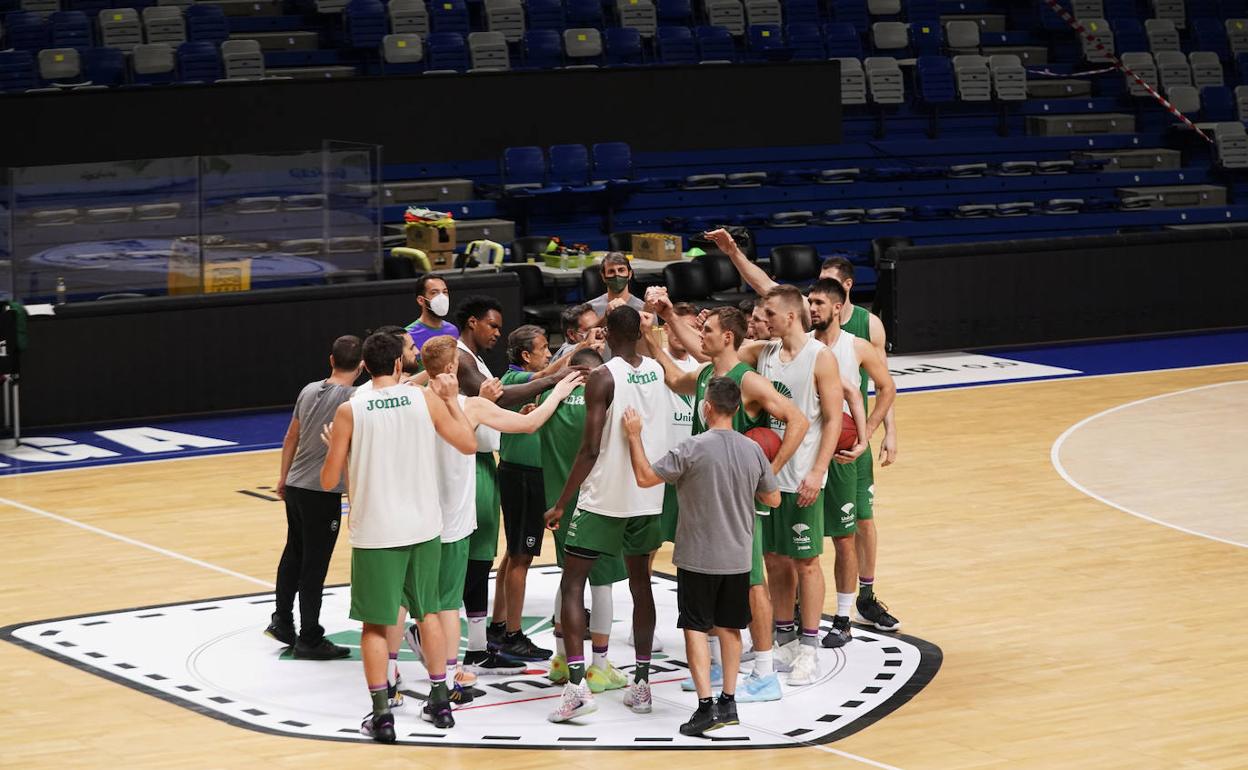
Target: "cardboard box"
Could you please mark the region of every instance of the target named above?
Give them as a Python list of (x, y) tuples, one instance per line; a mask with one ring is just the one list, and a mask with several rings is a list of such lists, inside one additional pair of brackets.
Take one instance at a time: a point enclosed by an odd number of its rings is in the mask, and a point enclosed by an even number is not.
[(425, 251), (433, 270), (439, 270), (450, 269), (454, 266), (456, 254), (451, 250), (437, 250), (433, 251)]
[(680, 260), (683, 255), (681, 236), (662, 233), (643, 233), (632, 235), (632, 250), (634, 259), (638, 259), (663, 262)]
[(456, 229), (453, 223), (444, 227), (435, 227), (417, 223), (408, 223), (405, 227), (406, 238), (408, 247), (417, 249), (427, 252), (454, 250), (456, 244)]

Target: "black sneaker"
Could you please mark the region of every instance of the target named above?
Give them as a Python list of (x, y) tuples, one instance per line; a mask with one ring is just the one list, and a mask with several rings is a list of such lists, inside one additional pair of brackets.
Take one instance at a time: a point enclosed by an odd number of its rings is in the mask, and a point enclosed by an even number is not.
[(899, 620), (888, 612), (886, 605), (873, 595), (868, 600), (860, 596), (855, 603), (859, 622), (870, 625), (881, 631), (896, 631), (900, 629), (901, 624)]
[(712, 703), (711, 707), (706, 710), (699, 709), (694, 712), (689, 720), (678, 728), (681, 735), (692, 736), (699, 736), (706, 732), (723, 727), (724, 723), (720, 721), (717, 703)]
[(316, 644), (307, 645), (300, 641), (294, 645), (293, 657), (302, 660), (332, 660), (350, 657), (350, 649), (333, 643), (323, 636)]
[(393, 714), (389, 713), (381, 714), (370, 713), (365, 716), (360, 728), (361, 734), (372, 737), (374, 741), (390, 744), (395, 743), (396, 739)]
[(449, 701), (453, 707), (458, 707), (472, 702), (474, 698), (473, 692), (471, 688), (464, 688), (460, 683), (455, 683), (449, 692)]
[(821, 643), (824, 648), (838, 648), (843, 646), (853, 639), (850, 628), (850, 619), (846, 616), (834, 616), (832, 629), (824, 636)]
[(505, 624), (500, 624), (488, 623), (486, 631), (487, 637), (487, 649), (497, 649), (503, 644), (505, 633), (506, 633)]
[(548, 660), (552, 655), (552, 650), (537, 647), (523, 632), (507, 633), (502, 639), (497, 651), (501, 656), (521, 661), (532, 662)]
[(719, 720), (721, 726), (736, 725), (740, 724), (737, 712), (735, 699), (730, 701), (726, 700), (721, 696), (716, 703)]
[(443, 701), (441, 702), (431, 702), (427, 704), (422, 711), (421, 715), (422, 719), (431, 723), (436, 727), (440, 729), (449, 729), (455, 726), (451, 705), (449, 701)]
[(294, 646), (297, 641), (297, 632), (292, 622), (286, 622), (280, 619), (275, 612), (271, 617), (271, 621), (263, 633), (287, 646)]
[(464, 669), (478, 675), (512, 675), (524, 673), (525, 667), (521, 662), (502, 659), (495, 650), (488, 651), (466, 651), (463, 661)]

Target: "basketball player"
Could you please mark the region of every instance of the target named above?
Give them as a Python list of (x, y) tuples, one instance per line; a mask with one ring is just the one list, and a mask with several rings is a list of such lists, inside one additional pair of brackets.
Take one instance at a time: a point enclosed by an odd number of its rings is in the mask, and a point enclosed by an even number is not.
[[(448, 671), (457, 666), (460, 635), (459, 611), (467, 568), (470, 536), (477, 526), (475, 496), (475, 460), (473, 456), (463, 454), (447, 444), (438, 443), (438, 481), (443, 520), (438, 610), (446, 643), (445, 658)], [(468, 398), (459, 393), (457, 401), (475, 432), (481, 424), (506, 434), (532, 435), (551, 417), (560, 401), (583, 383), (583, 375), (573, 371), (550, 391), (553, 400), (525, 414), (503, 409), (484, 397)], [(431, 375), (443, 373), (453, 374), (458, 365), (457, 347), (454, 338), (439, 335), (426, 342), (421, 358)], [(461, 670), (456, 675), (449, 699), (455, 704), (467, 703), (472, 699), (470, 687), (476, 679), (470, 672)]]
[[(589, 617), (589, 629), (593, 654), (592, 662), (586, 670), (584, 680), (593, 694), (626, 687), (629, 679), (609, 661), (609, 642), (614, 612), (612, 586), (628, 577), (622, 556), (604, 556), (595, 560), (588, 576), (590, 588), (592, 612)], [(585, 390), (581, 385), (559, 404), (553, 417), (539, 430), (545, 497), (548, 506), (553, 506), (559, 498), (578, 453), (584, 432), (586, 415)], [(562, 593), (556, 591), (553, 620), (557, 649), (548, 674), (549, 679), (556, 684), (565, 684), (570, 680), (562, 624)], [(566, 506), (558, 528), (553, 532), (557, 563), (562, 568), (565, 562), (564, 543), (575, 504), (575, 499)], [(596, 349), (588, 348), (573, 353), (569, 361), (573, 366), (599, 367), (604, 362)], [(539, 404), (550, 397), (550, 391), (539, 396)]]
[[(890, 373), (871, 344), (843, 330), (838, 323), (842, 306), (848, 300), (843, 286), (837, 280), (825, 278), (815, 282), (808, 292), (813, 337), (826, 345), (837, 359), (841, 376), (857, 391), (864, 371), (876, 384), (876, 401), (867, 419), (866, 429), (868, 440), (879, 427), (891, 409), (896, 396), (896, 387)], [(833, 539), (835, 554), (834, 571), (837, 595), (837, 607), (832, 629), (822, 640), (823, 647), (841, 647), (850, 640), (850, 611), (854, 604), (857, 557), (854, 545), (859, 494), (858, 485), (861, 462), (845, 465), (832, 462), (825, 492), (825, 535)]]
[(596, 711), (597, 706), (584, 680), (585, 666), (581, 652), (584, 620), (584, 584), (596, 560), (604, 555), (624, 555), (634, 607), (633, 622), (636, 665), (633, 679), (623, 703), (637, 714), (652, 711), (649, 670), (655, 612), (650, 580), (650, 556), (661, 544), (662, 488), (641, 489), (633, 477), (620, 414), (630, 406), (642, 414), (644, 438), (649, 461), (656, 461), (668, 449), (668, 410), (670, 402), (661, 367), (654, 360), (638, 354), (642, 320), (639, 311), (626, 305), (611, 310), (606, 319), (607, 343), (616, 356), (591, 374), (585, 391), (586, 419), (583, 440), (561, 494), (545, 516), (548, 528), (556, 529), (569, 502), (580, 492), (568, 526), (562, 582), (562, 624), (570, 677), (559, 703), (548, 719), (560, 723)]
[[(749, 626), (748, 594), (756, 500), (772, 507), (781, 503), (777, 480), (760, 447), (734, 430), (733, 417), (741, 408), (742, 396), (737, 384), (727, 377), (712, 377), (705, 388), (698, 416), (706, 430), (685, 440), (652, 465), (643, 444), (641, 416), (630, 406), (623, 415), (633, 472), (640, 487), (646, 488), (665, 482), (676, 483), (682, 512), (673, 553), (678, 583), (679, 627), (683, 629), (690, 668), (699, 700), (696, 712), (679, 730), (683, 735), (696, 735), (728, 725), (738, 724), (735, 691), (741, 652), (741, 629)], [(724, 660), (720, 698), (713, 703), (708, 638), (712, 630), (722, 641)]]
[[(319, 620), (325, 578), (338, 535), (345, 487), (340, 484), (327, 491), (320, 489), (319, 474), (327, 449), (318, 437), (322, 426), (331, 420), (337, 408), (352, 397), (361, 368), (361, 339), (348, 335), (337, 338), (332, 345), (329, 361), (331, 369), (329, 377), (309, 384), (300, 391), (283, 443), (277, 495), (284, 500), (287, 524), (287, 539), (277, 570), (275, 611), (265, 634), (288, 646), (293, 646), (293, 656), (298, 659), (327, 660), (348, 657), (351, 651), (326, 639)], [(301, 630), (296, 638), (293, 613), (296, 592), (299, 598)]]
[(416, 390), (399, 384), (403, 344), (391, 334), (374, 333), (363, 344), (363, 359), (372, 379), (374, 389), (356, 394), (336, 410), (327, 455), (319, 477), (324, 490), (339, 485), (350, 453), (351, 505), (349, 528), (352, 547), (351, 618), (363, 622), (360, 646), (372, 707), (360, 730), (380, 742), (394, 743), (395, 731), (387, 693), (387, 626), (396, 625), (400, 603), (406, 606), (422, 628), (422, 649), (432, 688), (421, 716), (443, 730), (454, 726), (445, 678), (445, 643), (437, 613), (442, 516), (436, 491), (412, 489), (411, 469), (437, 467), (437, 436), (464, 454), (474, 453), (477, 444), (471, 426), (456, 400), (458, 385), (453, 375), (439, 375), (428, 389)]
[[(746, 321), (741, 311), (721, 306), (710, 311), (703, 322), (699, 343), (703, 353), (712, 360), (693, 375), (678, 371), (661, 354), (658, 359), (664, 368), (667, 383), (674, 392), (694, 394), (694, 436), (707, 429), (699, 414), (709, 380), (715, 377), (726, 377), (738, 385), (741, 395), (741, 409), (734, 414), (732, 424), (737, 431), (743, 433), (758, 425), (766, 425), (769, 414), (787, 425), (780, 448), (771, 464), (773, 473), (779, 472), (795, 454), (805, 435), (810, 422), (791, 400), (782, 395), (750, 366), (741, 361), (737, 351), (744, 341)], [(756, 511), (760, 518), (754, 529), (754, 560), (751, 567), (749, 597), (752, 620), (750, 626), (754, 647), (754, 669), (737, 697), (742, 702), (778, 700), (782, 692), (776, 675), (772, 647), (773, 611), (766, 583), (763, 559), (762, 538), (770, 508)], [(712, 640), (712, 686), (717, 686), (722, 679), (723, 669), (716, 657), (717, 644)], [(655, 304), (661, 317), (669, 313), (665, 295), (655, 294)], [(693, 689), (694, 682), (690, 679), (682, 683), (682, 689)], [(684, 330), (674, 326), (669, 328), (685, 334)]]
[[(856, 607), (860, 621), (885, 631), (900, 630), (900, 622), (875, 595), (874, 588), (878, 543), (873, 514), (874, 490), (873, 461), (868, 447), (865, 459), (859, 459), (859, 498), (856, 504), (857, 528), (855, 543), (859, 568), (859, 595)], [(879, 317), (852, 303), (848, 298), (841, 311), (840, 326), (861, 339), (868, 339), (875, 348), (881, 361), (887, 366), (887, 342), (884, 327)], [(727, 253), (744, 280), (757, 292), (764, 293), (776, 283), (744, 255), (728, 232), (722, 229), (706, 234), (719, 248)], [(832, 278), (841, 282), (849, 298), (854, 280), (854, 265), (844, 257), (832, 256), (823, 262), (819, 278)], [(887, 467), (897, 460), (897, 432), (893, 411), (889, 410), (885, 417), (880, 456), (881, 467)], [(869, 380), (860, 372), (862, 397), (865, 404)]]

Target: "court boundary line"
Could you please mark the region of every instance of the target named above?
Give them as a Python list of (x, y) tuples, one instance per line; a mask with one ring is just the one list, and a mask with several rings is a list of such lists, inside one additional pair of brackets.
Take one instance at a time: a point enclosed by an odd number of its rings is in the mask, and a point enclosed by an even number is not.
[(1083, 494), (1108, 506), (1141, 519), (1188, 534), (1225, 544), (1248, 549), (1248, 544), (1187, 528), (1131, 509), (1089, 489), (1074, 479), (1061, 462), (1060, 451), (1067, 439), (1081, 428), (1100, 418), (1137, 405), (1194, 392), (1228, 386), (1247, 384), (1248, 380), (1241, 379), (1203, 385), (1155, 395), (1120, 404), (1088, 416), (1071, 426), (1056, 439), (1050, 450), (1050, 462), (1060, 477), (1068, 484)]

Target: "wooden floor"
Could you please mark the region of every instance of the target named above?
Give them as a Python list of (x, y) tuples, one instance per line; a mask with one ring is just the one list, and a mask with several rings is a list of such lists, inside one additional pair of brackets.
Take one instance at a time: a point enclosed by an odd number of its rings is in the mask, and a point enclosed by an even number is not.
[[(897, 467), (877, 470), (877, 514), (881, 536), (878, 591), (914, 634), (943, 648), (944, 667), (918, 697), (875, 725), (827, 747), (735, 752), (563, 752), (413, 749), (312, 741), (266, 735), (225, 724), (9, 644), (0, 644), (0, 766), (252, 767), (476, 767), (502, 761), (510, 768), (566, 767), (724, 767), (783, 761), (786, 766), (948, 768), (1015, 766), (1045, 768), (1243, 768), (1248, 759), (1248, 550), (1160, 526), (1094, 500), (1066, 483), (1050, 462), (1050, 448), (1062, 433), (1082, 419), (1124, 403), (1213, 383), (1248, 379), (1248, 365), (905, 394), (897, 405), (903, 450)], [(279, 455), (261, 452), (0, 479), (0, 520), (5, 535), (0, 571), (0, 625), (73, 614), (249, 592), (270, 581), (285, 530), (281, 505), (237, 494), (236, 490), (274, 483)], [(1248, 466), (1248, 446), (1205, 456), (1227, 470), (1204, 478), (1239, 478)], [(238, 573), (222, 572), (57, 520), (32, 509), (60, 516)], [(1248, 404), (1240, 402), (1226, 415), (1201, 411), (1194, 436), (1217, 436), (1222, 418), (1244, 419)], [(331, 567), (331, 583), (348, 580), (348, 551), (342, 542)], [(1190, 506), (1200, 507), (1205, 496), (1227, 498), (1217, 488), (1189, 490)], [(1142, 447), (1099, 446), (1106, 461)], [(1151, 452), (1185, 452), (1155, 435)], [(1154, 480), (1142, 475), (1130, 486), (1137, 494)], [(670, 568), (670, 549), (663, 550), (655, 567)], [(1248, 518), (1248, 502), (1231, 501)]]

